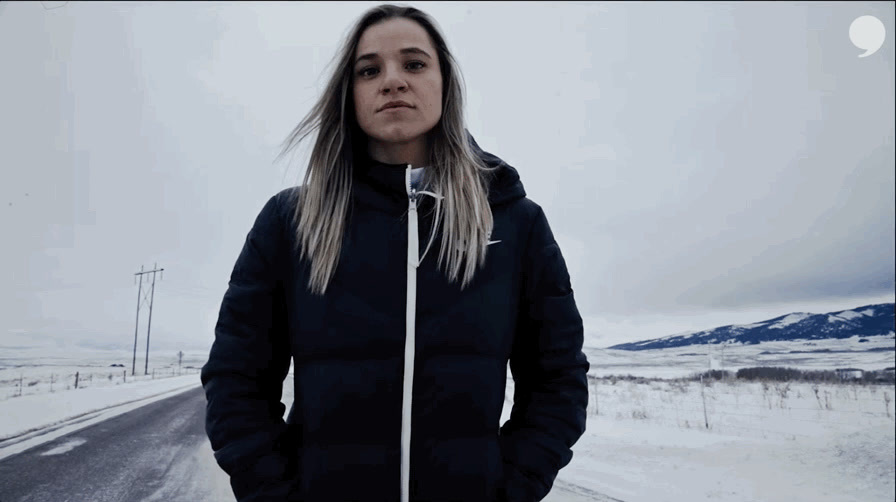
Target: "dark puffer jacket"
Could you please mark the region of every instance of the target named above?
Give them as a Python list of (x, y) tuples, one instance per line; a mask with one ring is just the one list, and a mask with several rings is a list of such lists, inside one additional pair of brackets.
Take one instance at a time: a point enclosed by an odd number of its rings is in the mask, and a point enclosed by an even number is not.
[[(292, 210), (298, 188), (283, 190), (266, 203), (252, 227), (234, 267), (215, 329), (215, 340), (200, 377), (207, 396), (206, 429), (220, 467), (231, 476), (232, 489), (240, 502), (297, 500), (310, 501), (538, 501), (548, 493), (559, 470), (572, 460), (572, 446), (585, 430), (588, 361), (582, 351), (583, 325), (575, 303), (566, 266), (542, 209), (526, 197), (516, 169), (480, 149), (470, 137), (475, 150), (489, 165), (501, 167), (491, 176), (489, 198), (495, 221), (485, 264), (464, 291), (437, 268), (440, 234), (419, 267), (412, 266), (428, 242), (434, 209), (432, 197), (411, 194), (406, 182), (407, 166), (383, 164), (366, 158), (354, 168), (352, 208), (338, 268), (325, 296), (308, 293), (309, 264), (295, 253)], [(284, 423), (280, 392), (292, 358), (294, 362), (294, 403)], [(499, 427), (509, 360), (515, 384), (514, 402), (509, 421)], [(420, 207), (412, 211), (410, 199), (420, 200)], [(412, 224), (419, 214), (419, 230)]]

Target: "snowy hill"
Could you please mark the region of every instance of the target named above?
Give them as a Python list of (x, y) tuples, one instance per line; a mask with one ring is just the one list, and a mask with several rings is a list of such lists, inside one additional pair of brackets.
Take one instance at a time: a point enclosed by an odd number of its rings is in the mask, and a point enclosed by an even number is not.
[(800, 313), (792, 313), (764, 321), (745, 325), (729, 325), (707, 330), (675, 335), (657, 339), (616, 345), (609, 348), (620, 350), (643, 350), (711, 344), (741, 344), (746, 345), (777, 341), (839, 339), (856, 337), (894, 336), (894, 303), (885, 304), (868, 305), (849, 310), (822, 314)]

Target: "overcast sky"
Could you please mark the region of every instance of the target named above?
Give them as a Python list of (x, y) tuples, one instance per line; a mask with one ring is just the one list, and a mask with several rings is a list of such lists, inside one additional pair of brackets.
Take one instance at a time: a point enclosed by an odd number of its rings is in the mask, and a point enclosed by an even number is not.
[[(482, 147), (517, 167), (530, 198), (543, 206), (568, 264), (591, 344), (602, 346), (729, 324), (757, 321), (795, 311), (823, 312), (894, 300), (894, 6), (892, 2), (495, 3), (411, 2), (437, 19), (460, 65), (466, 82), (468, 125)], [(156, 277), (152, 323), (153, 347), (208, 348), (232, 268), (258, 211), (273, 193), (298, 183), (305, 169), (298, 161), (273, 163), (282, 140), (307, 112), (322, 88), (325, 69), (347, 29), (373, 3), (159, 3), (1, 2), (0, 7), (0, 249), (0, 343), (45, 337), (133, 344), (138, 290), (133, 273), (156, 264), (166, 272)], [(882, 48), (867, 58), (849, 39), (850, 24), (863, 14), (877, 16), (888, 31)], [(145, 345), (150, 276), (145, 276), (139, 335)]]

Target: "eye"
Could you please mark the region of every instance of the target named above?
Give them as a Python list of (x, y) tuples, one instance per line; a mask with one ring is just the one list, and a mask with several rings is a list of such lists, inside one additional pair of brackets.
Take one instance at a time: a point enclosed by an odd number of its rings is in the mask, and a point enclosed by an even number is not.
[[(376, 66), (370, 66), (362, 69), (357, 72), (357, 75), (361, 77), (371, 77), (380, 71), (378, 69)], [(415, 60), (416, 61), (411, 61), (406, 64), (406, 68), (413, 71), (417, 71), (421, 70), (427, 66), (424, 62)]]
[(379, 70), (375, 67), (370, 66), (372, 67), (367, 67), (360, 70), (358, 73), (359, 76), (364, 77), (371, 76), (371, 74), (367, 74), (368, 70)]

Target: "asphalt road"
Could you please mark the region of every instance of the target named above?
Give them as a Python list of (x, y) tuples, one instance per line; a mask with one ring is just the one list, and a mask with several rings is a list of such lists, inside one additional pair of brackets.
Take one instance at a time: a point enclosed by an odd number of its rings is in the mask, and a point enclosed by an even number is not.
[(205, 397), (201, 386), (183, 393), (151, 403), (132, 411), (90, 426), (0, 461), (0, 502), (33, 501), (75, 502), (138, 501), (234, 501), (228, 478), (215, 464), (210, 445), (204, 429)]
[[(204, 427), (206, 401), (202, 388), (198, 387), (182, 393), (147, 405), (56, 439), (0, 461), (0, 502), (79, 502), (136, 501), (165, 502), (190, 501), (234, 502), (228, 476), (216, 464)], [(615, 500), (598, 493), (558, 480), (544, 502), (611, 501)]]

